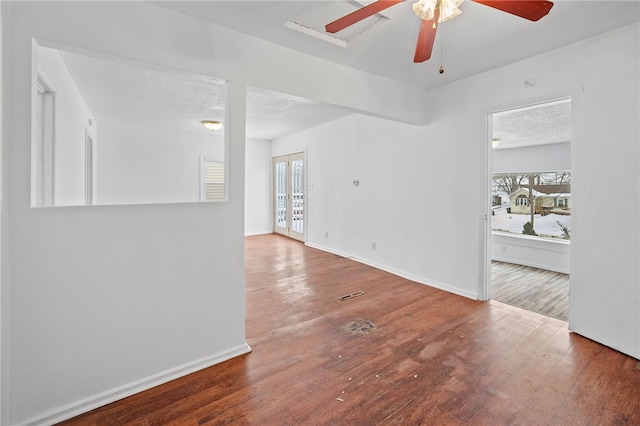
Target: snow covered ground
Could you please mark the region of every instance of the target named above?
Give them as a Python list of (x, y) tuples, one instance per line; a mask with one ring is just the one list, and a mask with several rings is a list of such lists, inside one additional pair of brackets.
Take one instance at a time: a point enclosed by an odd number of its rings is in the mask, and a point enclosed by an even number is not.
[[(539, 236), (559, 238), (563, 238), (563, 232), (557, 222), (559, 221), (571, 231), (571, 216), (552, 214), (544, 216), (538, 215), (534, 215), (534, 230)], [(495, 210), (492, 219), (492, 229), (495, 231), (502, 231), (522, 234), (524, 224), (530, 220), (530, 215), (513, 214), (507, 213), (506, 208), (500, 208)]]

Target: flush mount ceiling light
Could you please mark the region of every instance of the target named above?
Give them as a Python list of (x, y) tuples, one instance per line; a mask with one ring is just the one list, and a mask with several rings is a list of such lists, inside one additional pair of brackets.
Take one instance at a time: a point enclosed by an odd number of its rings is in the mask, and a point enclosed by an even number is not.
[(204, 120), (200, 122), (203, 126), (212, 131), (220, 130), (223, 126), (223, 123), (218, 121), (210, 120)]

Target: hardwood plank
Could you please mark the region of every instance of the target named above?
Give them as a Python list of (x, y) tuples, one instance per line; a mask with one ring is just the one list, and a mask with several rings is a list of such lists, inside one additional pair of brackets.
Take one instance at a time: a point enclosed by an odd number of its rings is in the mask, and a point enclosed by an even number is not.
[[(247, 336), (252, 352), (122, 400), (62, 423), (66, 425), (176, 425), (265, 424), (270, 425), (327, 424), (407, 425), (420, 424), (471, 425), (502, 424), (640, 424), (640, 371), (637, 360), (569, 332), (566, 322), (494, 301), (478, 302), (419, 284), (335, 255), (306, 247), (302, 243), (275, 235), (246, 237)], [(361, 290), (365, 294), (342, 302), (339, 296)]]
[(491, 261), (491, 298), (498, 301), (565, 321), (568, 321), (569, 299), (569, 288), (570, 282), (569, 275), (521, 265)]

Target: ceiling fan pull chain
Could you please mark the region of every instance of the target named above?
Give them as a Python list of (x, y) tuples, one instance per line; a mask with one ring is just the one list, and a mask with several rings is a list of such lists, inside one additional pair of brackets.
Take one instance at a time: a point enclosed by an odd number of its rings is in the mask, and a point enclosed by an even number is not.
[(440, 32), (441, 46), (441, 65), (439, 69), (439, 73), (442, 74), (443, 74), (445, 70), (443, 64), (443, 37), (444, 29), (442, 28)]

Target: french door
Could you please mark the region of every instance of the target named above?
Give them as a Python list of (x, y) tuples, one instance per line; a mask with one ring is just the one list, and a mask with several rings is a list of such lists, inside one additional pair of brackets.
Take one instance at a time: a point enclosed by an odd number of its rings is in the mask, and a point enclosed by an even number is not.
[(273, 158), (274, 196), (274, 228), (276, 232), (304, 242), (305, 199), (304, 168), (304, 152)]

